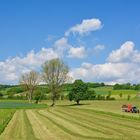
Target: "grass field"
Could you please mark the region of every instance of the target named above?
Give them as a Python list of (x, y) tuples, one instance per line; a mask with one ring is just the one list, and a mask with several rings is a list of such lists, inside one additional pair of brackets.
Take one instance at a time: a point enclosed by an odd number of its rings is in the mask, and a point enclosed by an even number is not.
[(4, 129), (7, 125), (11, 119), (14, 114), (15, 110), (1, 109), (0, 110), (0, 135), (4, 130)]
[[(138, 93), (140, 93), (140, 91), (138, 90), (113, 90), (113, 88), (111, 87), (101, 87), (97, 88), (93, 88), (90, 90), (94, 90), (98, 96), (98, 94), (102, 95), (106, 95), (105, 96), (109, 94), (110, 91), (111, 93), (111, 97), (115, 97), (115, 99), (127, 99), (128, 95), (130, 95), (130, 98), (135, 98)], [(122, 94), (122, 98), (120, 98), (120, 94)]]
[[(68, 101), (59, 101), (55, 107), (49, 107), (45, 109), (18, 109), (15, 113), (13, 117), (4, 131), (0, 136), (0, 140), (87, 140), (89, 139), (94, 140), (98, 139), (105, 140), (103, 139), (110, 140), (108, 139), (116, 140), (114, 139), (121, 140), (121, 139), (128, 140), (139, 140), (140, 134), (139, 132), (140, 128), (140, 114), (124, 113), (121, 112), (120, 107), (124, 101), (82, 101), (83, 104), (78, 106)], [(131, 103), (134, 103), (139, 106), (140, 102), (139, 100), (132, 100)], [(50, 105), (50, 100), (46, 102)]]
[[(110, 93), (111, 93), (111, 97), (116, 97), (114, 98), (118, 100), (119, 99), (123, 100), (121, 99), (126, 100), (127, 100), (129, 94), (131, 99), (136, 98), (137, 94), (140, 94), (140, 91), (138, 90), (114, 90), (113, 87), (105, 86), (106, 87), (91, 88), (89, 89), (95, 91), (96, 95), (101, 95), (106, 96)], [(66, 96), (67, 96), (69, 92), (65, 91), (64, 94)], [(120, 94), (122, 94), (122, 96), (120, 99)]]
[(95, 90), (97, 94), (108, 94), (108, 93), (110, 90), (112, 94), (118, 94), (119, 96), (119, 93), (126, 94), (135, 94), (140, 92), (139, 90), (113, 90), (113, 87), (105, 87), (107, 86), (103, 87), (93, 88), (93, 90)]

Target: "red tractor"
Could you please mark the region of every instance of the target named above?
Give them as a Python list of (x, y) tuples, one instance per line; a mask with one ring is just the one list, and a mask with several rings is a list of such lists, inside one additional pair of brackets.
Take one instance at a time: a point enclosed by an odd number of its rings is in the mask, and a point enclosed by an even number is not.
[(137, 106), (134, 106), (130, 104), (127, 105), (125, 104), (123, 105), (122, 106), (122, 111), (125, 112), (138, 113), (140, 112)]

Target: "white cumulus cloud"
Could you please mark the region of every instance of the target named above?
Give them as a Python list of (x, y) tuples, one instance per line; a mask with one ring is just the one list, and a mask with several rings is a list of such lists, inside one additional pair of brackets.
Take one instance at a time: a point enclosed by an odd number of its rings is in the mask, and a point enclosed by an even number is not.
[(102, 24), (100, 20), (95, 18), (91, 18), (93, 19), (84, 19), (81, 24), (78, 24), (72, 27), (67, 31), (65, 32), (65, 36), (67, 36), (71, 33), (75, 34), (76, 33), (81, 34), (79, 35), (83, 35), (93, 31), (99, 30), (102, 26)]
[(54, 46), (55, 53), (56, 51), (58, 55), (59, 53), (59, 56), (63, 57), (66, 52), (67, 50), (68, 52), (68, 48), (69, 50), (72, 46), (68, 43), (68, 39), (65, 37), (63, 37), (55, 41)]
[(86, 55), (86, 50), (84, 46), (79, 46), (81, 47), (71, 47), (68, 52), (68, 57), (75, 58), (85, 58), (87, 54)]
[(104, 82), (108, 84), (121, 83), (128, 83), (126, 82), (138, 83), (140, 78), (140, 66), (138, 64), (128, 63), (112, 63), (98, 64), (94, 65), (89, 63), (82, 63), (81, 67), (77, 68), (75, 68), (70, 72), (71, 76), (75, 79), (81, 79), (85, 81), (100, 82)]
[(140, 51), (136, 50), (135, 48), (135, 44), (131, 41), (126, 41), (119, 49), (115, 50), (110, 53), (108, 58), (107, 59), (108, 62), (116, 63), (121, 62), (129, 62), (140, 63)]
[(40, 68), (40, 67), (46, 60), (50, 60), (50, 59), (59, 57), (58, 55), (53, 49), (49, 48), (42, 48), (39, 52), (35, 53), (34, 51), (29, 52), (25, 57), (18, 57), (10, 58), (4, 61), (0, 61), (0, 83), (8, 83), (10, 84), (17, 83), (19, 79), (20, 75), (31, 70)]
[(71, 71), (71, 75), (76, 79), (83, 79), (84, 81), (103, 82), (108, 83), (106, 84), (125, 83), (129, 82), (132, 83), (139, 83), (140, 75), (140, 51), (136, 50), (135, 48), (135, 44), (131, 41), (127, 41), (123, 44), (122, 44), (120, 48), (111, 52), (108, 57), (107, 60), (107, 62), (103, 64), (98, 64), (94, 65), (90, 63), (85, 62), (81, 64), (81, 66), (77, 68), (75, 68)]

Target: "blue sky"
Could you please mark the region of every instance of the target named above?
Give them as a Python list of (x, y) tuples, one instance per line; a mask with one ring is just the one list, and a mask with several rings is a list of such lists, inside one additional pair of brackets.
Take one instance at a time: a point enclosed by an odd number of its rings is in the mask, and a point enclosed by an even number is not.
[[(19, 78), (22, 73), (32, 69), (38, 69), (41, 63), (35, 61), (44, 61), (57, 56), (57, 55), (65, 60), (71, 68), (71, 75), (76, 78), (81, 78), (85, 81), (105, 82), (107, 83), (126, 82), (139, 83), (138, 79), (133, 77), (139, 74), (140, 68), (139, 63), (140, 47), (140, 19), (139, 15), (140, 11), (139, 4), (140, 6), (140, 0), (131, 0), (92, 0), (19, 0), (1, 0), (0, 3), (0, 73), (1, 78), (0, 83), (17, 83)], [(84, 33), (80, 34), (79, 31), (73, 31), (72, 27), (76, 27), (76, 25), (83, 25), (82, 22), (93, 19), (101, 22), (97, 29), (87, 29)], [(132, 71), (134, 67), (137, 70), (129, 77), (124, 73), (129, 73), (128, 69)], [(114, 69), (114, 70), (110, 76), (105, 76), (110, 74), (109, 68)], [(52, 48), (52, 55), (47, 57), (47, 54)], [(66, 37), (65, 33), (70, 30), (70, 34)], [(41, 58), (42, 52), (45, 56), (45, 60)], [(45, 54), (41, 49), (45, 47)], [(5, 69), (10, 69), (9, 71), (5, 73)], [(60, 50), (60, 44), (63, 48), (63, 53), (61, 48)], [(118, 60), (114, 60), (114, 56), (118, 58)], [(32, 61), (28, 65), (27, 60)], [(120, 49), (124, 44), (124, 48)], [(129, 57), (133, 57), (131, 61)], [(19, 69), (16, 65), (20, 65)], [(118, 70), (122, 68), (122, 72)], [(89, 75), (93, 75), (92, 79)], [(113, 50), (115, 53), (111, 54)], [(60, 40), (58, 44), (56, 42)], [(104, 74), (101, 74), (103, 70)]]

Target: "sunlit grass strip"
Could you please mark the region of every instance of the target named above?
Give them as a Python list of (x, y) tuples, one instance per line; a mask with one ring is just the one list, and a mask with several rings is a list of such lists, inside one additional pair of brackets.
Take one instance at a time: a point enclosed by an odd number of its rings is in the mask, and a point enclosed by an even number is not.
[[(67, 114), (73, 117), (72, 115), (75, 114), (79, 114), (80, 116), (84, 116), (82, 115), (89, 117), (87, 116), (92, 117), (95, 119), (97, 119), (101, 121), (102, 122), (114, 123), (112, 124), (123, 126), (129, 128), (129, 127), (133, 128), (137, 130), (140, 129), (140, 126), (138, 125), (136, 125), (136, 123), (140, 123), (140, 121), (138, 120), (132, 120), (131, 118), (131, 120), (123, 118), (124, 117), (118, 117), (109, 115), (105, 113), (105, 114), (100, 112), (99, 114), (99, 112), (97, 113), (91, 110), (87, 110), (87, 109), (83, 111), (83, 109), (78, 109), (68, 108), (64, 108), (62, 109), (58, 109), (54, 110), (57, 111), (63, 114)], [(134, 122), (132, 123), (131, 124), (131, 125), (127, 122)]]
[(25, 125), (26, 123), (26, 128), (27, 136), (26, 134), (27, 137), (26, 138), (30, 140), (38, 140), (35, 136), (33, 129), (29, 120), (25, 111), (23, 112), (24, 120)]
[[(138, 130), (140, 129), (139, 125), (140, 123), (139, 121), (124, 119), (126, 118), (120, 118), (109, 115), (104, 114), (100, 113), (101, 114), (91, 111), (86, 111), (82, 109), (78, 109), (66, 107), (58, 107), (54, 109), (53, 113), (57, 115), (57, 114), (61, 115), (61, 113), (64, 120), (64, 118), (68, 119), (71, 118), (71, 120), (76, 120), (77, 122), (81, 122), (89, 124), (90, 127), (94, 127), (105, 132), (107, 136), (112, 137), (114, 137), (122, 139), (126, 138), (128, 139), (132, 137), (139, 137), (139, 132)], [(134, 131), (135, 133), (135, 134), (133, 133)], [(47, 113), (47, 110), (46, 111)]]
[[(75, 137), (83, 139), (90, 139), (94, 140), (92, 139), (97, 140), (95, 139), (100, 140), (113, 140), (111, 139), (113, 138), (106, 138), (98, 136), (97, 137), (95, 136), (88, 136), (78, 133), (77, 133), (73, 131), (69, 128), (68, 127), (63, 125), (59, 122), (58, 122), (51, 117), (46, 114), (42, 113), (44, 112), (38, 111), (37, 113), (42, 116), (49, 120), (50, 121), (60, 129), (61, 129), (67, 133)], [(114, 138), (113, 137), (114, 140), (118, 140), (120, 139)]]
[[(83, 127), (84, 128), (97, 132), (101, 133), (106, 134), (105, 132), (96, 128), (94, 128), (90, 126), (88, 126), (88, 125), (81, 122), (80, 123), (78, 119), (76, 120), (71, 118), (75, 118), (74, 117), (73, 115), (70, 119), (67, 117), (71, 115), (69, 115), (65, 114), (66, 115), (68, 116), (63, 116), (65, 115), (63, 114), (65, 113), (61, 113), (61, 115), (57, 113), (59, 112), (53, 111), (53, 112), (49, 110), (47, 110), (47, 111), (56, 116), (58, 116), (58, 117), (70, 122), (74, 124), (76, 124)], [(80, 119), (80, 121), (81, 121), (81, 120)]]
[(0, 140), (20, 140), (18, 139), (23, 140), (38, 140), (35, 136), (31, 125), (29, 120), (28, 120), (26, 112), (23, 110), (17, 110), (11, 120), (8, 124), (4, 131), (0, 136)]
[(34, 133), (36, 138), (40, 140), (56, 140), (54, 139), (55, 133), (51, 134), (53, 133), (50, 133), (49, 128), (48, 130), (46, 123), (45, 125), (39, 117), (38, 119), (38, 117), (34, 112), (33, 110), (26, 110), (27, 116), (33, 129)]
[(6, 127), (13, 116), (15, 112), (15, 110), (12, 110), (0, 109), (0, 134), (4, 131), (5, 127)]
[(127, 119), (133, 121), (140, 121), (140, 116), (138, 117), (132, 116), (128, 116), (123, 114), (119, 114), (111, 112), (99, 111), (100, 110), (88, 109), (83, 109), (79, 108), (81, 109), (77, 108), (73, 108), (76, 110), (82, 110), (86, 112), (93, 112), (98, 114), (102, 114), (115, 117), (122, 119), (125, 118), (123, 119)]
[(56, 113), (58, 111), (66, 117), (65, 115), (72, 117), (70, 118), (75, 118), (75, 120), (76, 120), (87, 123), (88, 124), (90, 124), (90, 126), (94, 126), (95, 127), (101, 131), (103, 131), (101, 132), (106, 134), (107, 137), (107, 135), (111, 137), (114, 135), (112, 134), (115, 134), (120, 137), (122, 137), (127, 134), (128, 136), (128, 133), (117, 127), (118, 128), (114, 128), (113, 124), (112, 126), (113, 123), (108, 120), (111, 118), (107, 118), (109, 119), (107, 120), (102, 120), (102, 117), (98, 116), (100, 117), (95, 117), (94, 115), (92, 116), (88, 114), (85, 114), (85, 112), (75, 111), (73, 113), (72, 109), (70, 110), (64, 111), (63, 108), (60, 112), (60, 110), (55, 110)]

